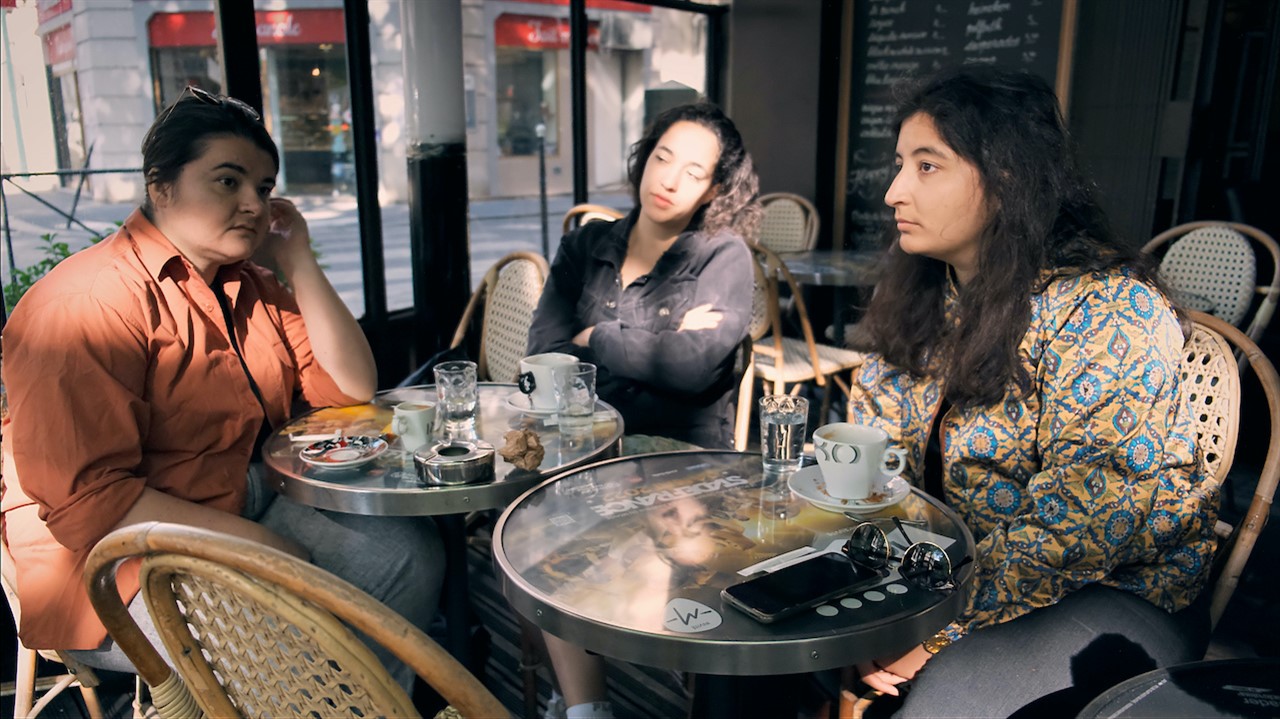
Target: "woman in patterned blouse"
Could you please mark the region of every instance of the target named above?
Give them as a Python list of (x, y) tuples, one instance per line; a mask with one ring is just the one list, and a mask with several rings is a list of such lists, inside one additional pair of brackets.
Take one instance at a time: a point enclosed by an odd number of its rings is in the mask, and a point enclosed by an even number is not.
[[(927, 81), (898, 109), (897, 173), (884, 199), (896, 216), (886, 268), (857, 341), (870, 355), (857, 375), (850, 408), (859, 421), (881, 427), (909, 451), (910, 474), (922, 483), (927, 472), (939, 472), (943, 494), (978, 538), (973, 590), (960, 618), (919, 647), (858, 666), (865, 684), (893, 696), (910, 680), (900, 716), (1007, 716), (1041, 698), (1059, 710), (1071, 699), (1084, 700), (1147, 668), (1202, 658), (1208, 613), (1190, 607), (1206, 581), (1213, 551), (1219, 487), (1204, 471), (1178, 373), (1183, 339), (1177, 319), (1149, 264), (1113, 237), (1075, 162), (1055, 96), (1043, 81), (1026, 74), (961, 70)], [(924, 461), (931, 435), (940, 449), (940, 460)]]

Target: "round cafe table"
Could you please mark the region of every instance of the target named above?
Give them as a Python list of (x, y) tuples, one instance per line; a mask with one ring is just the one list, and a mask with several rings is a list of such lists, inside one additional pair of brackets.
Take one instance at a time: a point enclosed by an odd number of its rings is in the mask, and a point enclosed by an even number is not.
[(399, 388), (378, 393), (371, 403), (346, 407), (321, 408), (292, 419), (273, 434), (263, 447), (264, 462), (274, 487), (281, 494), (306, 505), (322, 509), (374, 516), (436, 515), (446, 552), (445, 613), (448, 620), (449, 649), (464, 661), (469, 655), (466, 621), (469, 605), (463, 513), (501, 508), (545, 478), (572, 467), (617, 454), (624, 426), (621, 416), (612, 406), (598, 401), (592, 432), (562, 436), (553, 414), (534, 414), (519, 410), (519, 399), (524, 399), (513, 384), (479, 383), (476, 431), (479, 438), (501, 449), (504, 434), (513, 429), (533, 429), (546, 450), (542, 464), (535, 470), (518, 469), (497, 455), (493, 482), (451, 486), (424, 486), (419, 480), (411, 452), (417, 447), (404, 447), (399, 439), (392, 439), (390, 448), (368, 464), (342, 469), (316, 467), (301, 460), (299, 452), (317, 438), (336, 434), (389, 436), (394, 406), (402, 401), (436, 400), (434, 384)]
[(945, 548), (957, 569), (957, 590), (928, 591), (902, 581), (895, 570), (879, 584), (848, 597), (772, 624), (760, 623), (721, 601), (720, 590), (746, 578), (740, 571), (807, 546), (821, 550), (841, 544), (859, 520), (813, 506), (788, 489), (789, 474), (764, 474), (759, 454), (698, 450), (625, 457), (583, 466), (539, 484), (506, 508), (495, 529), (493, 548), (503, 592), (515, 610), (540, 628), (591, 651), (626, 661), (705, 675), (755, 676), (793, 674), (842, 667), (905, 648), (932, 635), (959, 614), (974, 565), (960, 561), (974, 552), (973, 537), (954, 513), (938, 501), (914, 489), (900, 503), (864, 517), (880, 521), (895, 515), (909, 520), (905, 541), (891, 523), (882, 523), (899, 556), (908, 541), (932, 540)]
[(885, 253), (881, 250), (810, 250), (779, 255), (796, 281), (809, 286), (833, 288), (833, 310), (831, 332), (832, 343), (842, 347), (845, 341), (847, 317), (851, 292), (858, 288), (874, 287), (880, 278), (878, 269)]
[(412, 454), (415, 447), (406, 447), (396, 438), (388, 450), (370, 463), (346, 469), (316, 467), (301, 460), (299, 451), (320, 436), (333, 436), (340, 430), (347, 435), (389, 436), (394, 406), (402, 401), (436, 401), (435, 385), (404, 387), (378, 393), (370, 404), (318, 409), (290, 420), (265, 443), (263, 454), (277, 491), (299, 502), (317, 508), (366, 515), (402, 516), (417, 515), (442, 515), (501, 508), (541, 480), (575, 465), (616, 454), (624, 426), (620, 413), (606, 403), (599, 401), (592, 433), (584, 437), (563, 437), (553, 414), (530, 414), (517, 409), (511, 395), (520, 395), (514, 384), (478, 383), (477, 436), (499, 449), (504, 445), (503, 434), (513, 429), (531, 429), (537, 432), (546, 452), (542, 464), (535, 470), (520, 470), (500, 457), (495, 457), (495, 478), (492, 482), (452, 486), (424, 486), (419, 480)]

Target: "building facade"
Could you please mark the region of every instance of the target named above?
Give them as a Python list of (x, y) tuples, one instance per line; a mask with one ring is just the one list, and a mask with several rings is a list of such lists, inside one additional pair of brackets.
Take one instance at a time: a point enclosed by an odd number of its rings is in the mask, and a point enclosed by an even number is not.
[[(191, 84), (216, 92), (222, 89), (213, 0), (5, 0), (5, 15), (34, 12), (42, 56), (37, 58), (6, 50), (10, 62), (44, 65), (27, 73), (45, 79), (50, 112), (27, 123), (48, 124), (58, 169), (139, 167), (141, 138), (158, 112)], [(539, 125), (545, 145), (548, 191), (553, 194), (572, 191), (568, 0), (463, 0), (463, 58), (470, 194), (473, 198), (528, 196), (539, 192)], [(255, 3), (265, 122), (281, 150), (280, 191), (295, 194), (341, 194), (351, 191), (353, 178), (344, 19), (341, 0), (259, 0)], [(624, 186), (627, 149), (642, 133), (647, 111), (662, 94), (696, 95), (705, 89), (706, 30), (704, 16), (617, 0), (587, 0), (590, 38), (587, 61), (589, 190), (615, 190)], [(408, 191), (404, 121), (405, 96), (400, 2), (446, 2), (459, 0), (368, 0), (379, 157), (380, 196), (383, 202), (403, 201)], [(120, 202), (140, 199), (143, 191), (136, 172), (92, 176), (86, 189), (97, 199)], [(15, 167), (5, 142), (6, 172)]]

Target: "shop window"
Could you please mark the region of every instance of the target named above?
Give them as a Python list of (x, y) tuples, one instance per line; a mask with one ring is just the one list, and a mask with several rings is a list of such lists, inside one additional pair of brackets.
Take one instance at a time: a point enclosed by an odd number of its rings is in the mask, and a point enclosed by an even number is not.
[(152, 64), (157, 103), (156, 113), (177, 100), (187, 85), (199, 87), (217, 94), (222, 92), (222, 72), (217, 58), (216, 47), (167, 47), (152, 50)]
[(557, 51), (506, 47), (497, 47), (496, 53), (497, 127), (499, 148), (503, 156), (517, 156), (536, 155), (538, 151), (537, 124), (545, 124), (546, 151), (549, 156), (557, 155), (557, 94)]

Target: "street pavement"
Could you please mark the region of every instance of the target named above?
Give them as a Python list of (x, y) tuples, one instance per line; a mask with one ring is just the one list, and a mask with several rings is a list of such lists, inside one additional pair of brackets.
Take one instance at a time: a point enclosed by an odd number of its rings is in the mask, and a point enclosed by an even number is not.
[[(357, 205), (354, 196), (291, 195), (308, 222), (313, 241), (330, 282), (358, 318), (364, 313)], [(470, 204), (470, 246), (472, 287), (477, 286), (489, 266), (509, 252), (520, 250), (541, 253), (542, 235), (539, 197), (472, 200)], [(56, 241), (66, 242), (75, 250), (90, 245), (91, 232), (73, 222), (68, 230), (66, 219), (5, 182), (4, 194), (8, 233), (0, 226), (5, 240), (0, 271), (6, 284), (11, 280), (11, 267), (25, 268), (43, 259), (41, 235), (56, 233)], [(381, 207), (388, 309), (394, 310), (410, 307), (412, 300), (408, 205), (401, 202)], [(82, 197), (75, 210), (76, 219), (93, 230), (107, 234), (137, 207), (132, 203), (104, 203)], [(570, 194), (548, 197), (548, 233), (549, 253), (552, 258), (559, 243), (562, 216), (573, 203)], [(69, 212), (74, 201), (74, 189), (59, 188), (35, 194), (64, 212)], [(594, 194), (590, 201), (626, 210), (632, 204), (626, 193)], [(12, 237), (12, 257), (9, 248), (8, 236)]]

